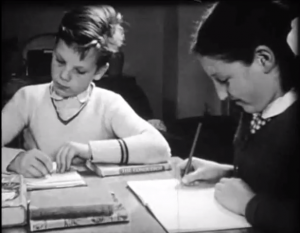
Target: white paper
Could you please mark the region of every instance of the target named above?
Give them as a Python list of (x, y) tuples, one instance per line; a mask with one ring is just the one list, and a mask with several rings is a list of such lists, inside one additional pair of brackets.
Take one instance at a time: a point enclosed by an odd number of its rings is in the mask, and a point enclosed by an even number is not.
[(168, 232), (184, 232), (201, 231), (220, 230), (242, 228), (247, 228), (251, 226), (244, 217), (232, 213), (218, 204), (214, 197), (214, 187), (209, 187), (203, 188), (182, 186), (177, 179), (169, 179), (165, 180), (129, 181), (128, 185), (141, 200), (147, 206), (157, 219)]
[(80, 175), (75, 171), (69, 171), (71, 172), (59, 173), (54, 173), (45, 177), (41, 178), (25, 178), (26, 185), (28, 190), (46, 189), (50, 189), (68, 187), (72, 187), (77, 186), (86, 185), (86, 183)]

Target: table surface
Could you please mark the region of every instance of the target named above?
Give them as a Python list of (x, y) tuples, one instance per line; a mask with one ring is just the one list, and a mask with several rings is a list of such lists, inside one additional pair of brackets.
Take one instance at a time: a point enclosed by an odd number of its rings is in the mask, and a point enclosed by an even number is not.
[[(101, 225), (84, 227), (60, 229), (55, 230), (43, 231), (44, 232), (59, 233), (57, 232), (72, 233), (99, 233), (97, 232), (106, 233), (164, 233), (166, 232), (159, 223), (152, 216), (136, 197), (133, 194), (127, 187), (127, 181), (137, 180), (160, 179), (165, 179), (177, 177), (175, 173), (175, 168), (170, 171), (124, 176), (100, 178), (89, 172), (83, 172), (82, 175), (89, 186), (96, 189), (106, 188), (115, 193), (118, 198), (124, 205), (130, 215), (130, 223), (115, 224)], [(21, 233), (30, 232), (27, 227), (20, 227), (18, 228), (10, 228), (2, 229), (2, 233)], [(218, 231), (218, 233), (259, 233), (259, 231), (252, 229), (238, 229), (234, 230)], [(173, 167), (182, 159), (176, 157), (172, 157), (171, 159)], [(64, 189), (57, 189), (59, 193)]]

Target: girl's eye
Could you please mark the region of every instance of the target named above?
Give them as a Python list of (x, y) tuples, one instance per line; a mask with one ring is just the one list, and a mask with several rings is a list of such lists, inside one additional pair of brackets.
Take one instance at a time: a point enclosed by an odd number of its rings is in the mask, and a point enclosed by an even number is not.
[(228, 79), (223, 80), (219, 80), (218, 78), (218, 82), (221, 84), (227, 84), (228, 83)]

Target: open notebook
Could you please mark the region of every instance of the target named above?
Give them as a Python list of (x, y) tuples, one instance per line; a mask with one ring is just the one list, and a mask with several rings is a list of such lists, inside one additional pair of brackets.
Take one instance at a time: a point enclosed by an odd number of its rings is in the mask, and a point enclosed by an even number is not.
[[(77, 171), (73, 170), (63, 173), (58, 173), (54, 172), (54, 173), (45, 177), (39, 178), (25, 178), (26, 185), (28, 191), (46, 189), (64, 188), (69, 187), (82, 186), (86, 186), (86, 182), (84, 180)], [(55, 172), (56, 170), (56, 163), (53, 163), (53, 166)]]
[(219, 230), (243, 228), (247, 228), (252, 227), (243, 216), (236, 215), (220, 206), (216, 201), (214, 197), (214, 189), (212, 186), (203, 188), (195, 187), (183, 187), (177, 179), (168, 179), (166, 180), (129, 181), (128, 185), (132, 190), (166, 230), (169, 232), (187, 232), (204, 231)]

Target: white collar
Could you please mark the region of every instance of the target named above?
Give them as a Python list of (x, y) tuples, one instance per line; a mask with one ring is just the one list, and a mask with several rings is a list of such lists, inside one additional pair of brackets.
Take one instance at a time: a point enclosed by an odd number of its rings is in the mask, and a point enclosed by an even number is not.
[(263, 110), (261, 118), (266, 119), (280, 114), (286, 110), (289, 107), (296, 101), (298, 97), (295, 91), (293, 90), (291, 90), (281, 97), (278, 98), (272, 102)]
[[(91, 90), (92, 89), (94, 88), (95, 84), (92, 82), (86, 90), (76, 96), (69, 98), (77, 98), (77, 99), (80, 103), (84, 103), (88, 100), (90, 96)], [(54, 99), (55, 100), (60, 101), (58, 100), (70, 99), (68, 98), (64, 98), (56, 94), (56, 93), (53, 89), (53, 80), (50, 84), (50, 97)]]

